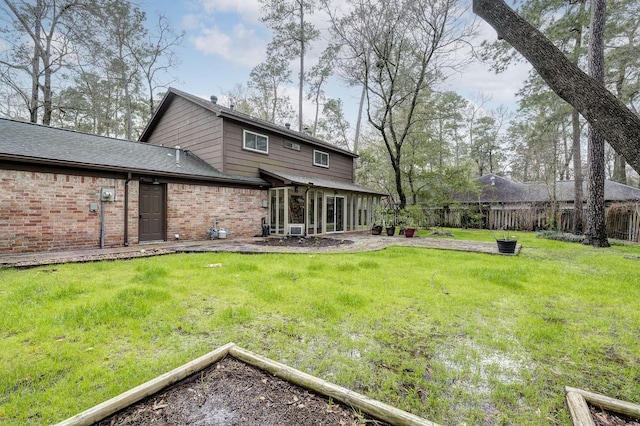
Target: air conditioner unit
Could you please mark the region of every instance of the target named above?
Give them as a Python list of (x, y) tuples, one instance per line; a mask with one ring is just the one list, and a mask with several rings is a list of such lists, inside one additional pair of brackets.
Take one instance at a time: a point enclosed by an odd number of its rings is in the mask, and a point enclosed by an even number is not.
[(304, 225), (289, 225), (289, 235), (296, 236), (304, 236)]

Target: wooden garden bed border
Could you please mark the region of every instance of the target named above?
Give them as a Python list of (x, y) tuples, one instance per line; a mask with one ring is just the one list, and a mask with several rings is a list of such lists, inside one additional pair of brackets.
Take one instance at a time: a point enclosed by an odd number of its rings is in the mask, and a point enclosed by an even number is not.
[(635, 404), (580, 389), (569, 387), (565, 387), (566, 400), (572, 417), (573, 426), (595, 426), (592, 416), (587, 404), (588, 403), (614, 413), (621, 414), (634, 418), (640, 419), (640, 405)]
[(57, 426), (79, 426), (90, 425), (103, 419), (118, 411), (127, 407), (178, 382), (183, 379), (216, 363), (228, 355), (292, 383), (333, 399), (394, 425), (403, 426), (439, 426), (437, 424), (350, 390), (334, 384), (261, 356), (239, 347), (232, 343), (228, 343), (203, 356), (119, 395), (57, 424)]

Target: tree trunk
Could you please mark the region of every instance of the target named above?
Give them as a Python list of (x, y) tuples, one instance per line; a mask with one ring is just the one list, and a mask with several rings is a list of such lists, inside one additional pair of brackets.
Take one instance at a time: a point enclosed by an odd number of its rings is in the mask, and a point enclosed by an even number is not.
[[(36, 10), (37, 16), (35, 16), (33, 39), (34, 45), (34, 50), (31, 67), (31, 78), (32, 82), (31, 93), (31, 99), (29, 107), (30, 113), (30, 123), (37, 123), (39, 104), (39, 82), (40, 72), (39, 67), (41, 54), (40, 51), (41, 47), (40, 42), (41, 34), (42, 30), (41, 25), (43, 10), (42, 0), (38, 0), (37, 3)], [(18, 12), (14, 12), (18, 17)]]
[[(605, 139), (591, 124), (588, 130), (589, 135), (588, 146), (588, 184), (587, 207), (587, 226), (584, 243), (591, 244), (595, 247), (609, 247), (606, 232), (604, 197), (605, 165), (604, 157)], [(592, 77), (604, 85), (604, 38), (606, 15), (606, 0), (592, 0), (592, 6), (589, 40), (589, 70)]]
[(44, 85), (42, 86), (43, 96), (43, 106), (42, 125), (50, 125), (53, 107), (52, 104), (52, 67), (50, 53), (50, 43), (48, 40), (47, 45), (47, 49), (41, 53), (44, 72)]
[[(583, 213), (583, 204), (584, 200), (583, 191), (583, 178), (581, 154), (581, 129), (579, 113), (574, 107), (572, 114), (572, 151), (574, 175), (574, 203), (572, 232), (575, 236), (584, 234)], [(581, 18), (584, 12), (586, 0), (583, 0), (576, 20), (575, 31), (575, 46), (573, 54), (573, 63), (577, 65), (579, 61), (580, 53), (582, 46), (582, 29)]]
[(362, 118), (366, 93), (366, 89), (367, 91), (366, 85), (363, 85), (359, 104), (358, 113), (355, 132), (353, 150), (354, 154), (358, 154), (359, 148), (359, 141), (362, 122)]
[(572, 113), (572, 137), (573, 141), (572, 145), (573, 157), (574, 179), (574, 200), (573, 223), (572, 233), (576, 235), (580, 235), (584, 233), (583, 216), (583, 178), (581, 158), (581, 131), (578, 111), (574, 109)]
[(507, 41), (528, 60), (555, 93), (579, 111), (585, 118), (610, 144), (616, 152), (624, 157), (634, 170), (640, 172), (640, 118), (631, 111), (599, 82), (586, 74), (575, 65), (538, 30), (517, 14), (502, 0), (473, 0), (473, 10), (498, 32), (498, 37)]
[(300, 43), (300, 66), (299, 83), (298, 116), (298, 130), (302, 132), (303, 126), (303, 105), (304, 83), (304, 67), (305, 45), (304, 22), (304, 2), (300, 1), (299, 3), (300, 7), (300, 28), (301, 32)]
[(614, 168), (612, 180), (619, 183), (627, 185), (628, 181), (627, 182), (626, 169), (626, 163), (623, 157), (615, 153), (614, 160)]

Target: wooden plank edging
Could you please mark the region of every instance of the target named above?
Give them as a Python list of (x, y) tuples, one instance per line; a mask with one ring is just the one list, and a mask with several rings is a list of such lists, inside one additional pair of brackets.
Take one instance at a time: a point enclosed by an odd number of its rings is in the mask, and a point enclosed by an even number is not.
[[(590, 413), (588, 409), (587, 403), (604, 409), (616, 413), (622, 414), (634, 418), (640, 419), (640, 405), (620, 400), (603, 395), (567, 386), (566, 385), (565, 390), (567, 402), (573, 418), (573, 422), (574, 426), (589, 426), (594, 424)], [(573, 417), (574, 409), (577, 409), (580, 415), (585, 408), (589, 415), (589, 419), (592, 423), (582, 422), (576, 422), (576, 417)], [(580, 405), (583, 404), (584, 406), (581, 410)]]
[(318, 393), (335, 399), (341, 402), (394, 425), (401, 426), (438, 426), (437, 424), (368, 397), (353, 391), (331, 383), (285, 365), (253, 353), (233, 345), (229, 350), (229, 355), (239, 360), (268, 372), (280, 378)]
[(585, 400), (578, 392), (568, 391), (566, 394), (567, 405), (568, 405), (572, 420), (574, 426), (595, 426), (592, 416)]
[(57, 424), (56, 426), (83, 426), (90, 425), (105, 418), (114, 413), (187, 377), (192, 374), (205, 368), (217, 362), (226, 356), (231, 348), (236, 345), (229, 343), (207, 354), (136, 387), (89, 409)]

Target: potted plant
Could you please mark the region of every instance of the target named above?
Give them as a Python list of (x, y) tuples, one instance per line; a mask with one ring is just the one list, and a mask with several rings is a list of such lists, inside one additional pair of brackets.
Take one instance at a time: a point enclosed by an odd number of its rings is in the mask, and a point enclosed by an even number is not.
[(393, 236), (395, 233), (395, 211), (391, 209), (388, 209), (384, 211), (383, 218), (383, 223), (384, 223), (387, 236)]
[(384, 221), (383, 216), (383, 207), (378, 204), (373, 207), (373, 225), (371, 231), (373, 235), (381, 235), (382, 230)]
[(517, 240), (515, 236), (509, 235), (507, 228), (502, 228), (502, 234), (500, 237), (496, 237), (496, 241), (498, 248), (499, 253), (506, 254), (514, 254), (516, 249), (517, 244)]
[(401, 223), (403, 224), (404, 232), (405, 237), (410, 238), (414, 237), (417, 225), (421, 222), (424, 217), (424, 213), (422, 207), (417, 205), (413, 205), (404, 209), (402, 212), (402, 216)]

